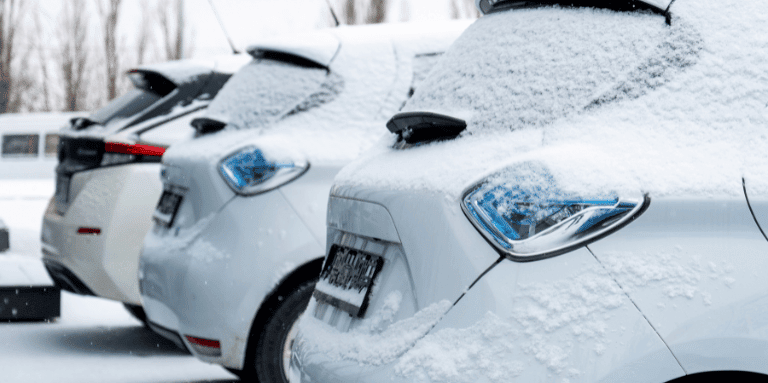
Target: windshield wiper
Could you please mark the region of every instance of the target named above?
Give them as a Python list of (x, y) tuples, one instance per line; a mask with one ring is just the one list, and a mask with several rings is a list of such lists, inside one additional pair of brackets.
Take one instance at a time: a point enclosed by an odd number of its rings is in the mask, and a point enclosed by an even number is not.
[(397, 134), (400, 140), (404, 141), (408, 144), (415, 144), (438, 140), (453, 139), (466, 129), (467, 125), (465, 121), (457, 118), (430, 112), (406, 112), (397, 114), (391, 118), (387, 124), (387, 128), (393, 133)]
[(223, 130), (227, 123), (223, 121), (212, 118), (206, 117), (200, 117), (192, 120), (190, 124), (197, 132), (196, 136), (201, 136), (207, 134), (214, 133)]

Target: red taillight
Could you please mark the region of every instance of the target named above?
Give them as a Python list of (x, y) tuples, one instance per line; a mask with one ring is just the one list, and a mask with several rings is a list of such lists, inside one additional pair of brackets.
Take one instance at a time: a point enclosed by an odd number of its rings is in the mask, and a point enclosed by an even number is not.
[(186, 338), (190, 344), (191, 348), (198, 354), (205, 356), (214, 357), (221, 357), (221, 349), (220, 342), (216, 340), (212, 340), (194, 337), (193, 336), (185, 335)]
[(141, 144), (130, 144), (111, 142), (105, 142), (105, 152), (116, 153), (149, 156), (161, 156), (165, 153), (165, 148)]
[(194, 337), (192, 336), (186, 335), (187, 340), (191, 343), (197, 345), (213, 348), (220, 348), (220, 342), (216, 340), (212, 340)]
[(98, 235), (101, 233), (101, 229), (97, 228), (80, 227), (77, 232), (79, 234)]

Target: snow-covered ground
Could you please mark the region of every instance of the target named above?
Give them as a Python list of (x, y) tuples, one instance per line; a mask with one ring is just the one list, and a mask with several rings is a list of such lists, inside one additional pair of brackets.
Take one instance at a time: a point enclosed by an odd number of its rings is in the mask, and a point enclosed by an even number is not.
[[(201, 362), (141, 325), (119, 303), (94, 297), (86, 297), (62, 292), (61, 317), (51, 322), (22, 322), (0, 323), (0, 383), (26, 382), (225, 382), (236, 381), (233, 375), (220, 367)], [(0, 180), (0, 217), (10, 229), (11, 249), (0, 254), (6, 260), (19, 257), (40, 258), (40, 229), (43, 213), (54, 190), (53, 180)]]

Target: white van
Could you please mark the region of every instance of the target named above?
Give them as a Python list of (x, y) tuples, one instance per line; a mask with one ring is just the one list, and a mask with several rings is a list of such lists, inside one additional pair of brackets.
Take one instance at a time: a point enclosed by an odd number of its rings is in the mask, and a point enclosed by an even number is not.
[(59, 129), (69, 123), (71, 118), (85, 117), (86, 113), (76, 112), (61, 113), (57, 112), (49, 113), (7, 114), (0, 114), (0, 179), (17, 178), (53, 178), (57, 161), (57, 148), (59, 140)]

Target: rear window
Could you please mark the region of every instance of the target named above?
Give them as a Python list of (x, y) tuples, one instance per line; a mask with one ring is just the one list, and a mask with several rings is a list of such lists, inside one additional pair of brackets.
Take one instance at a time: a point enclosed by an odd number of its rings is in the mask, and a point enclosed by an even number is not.
[(39, 134), (10, 134), (2, 136), (2, 157), (34, 157), (38, 156), (39, 150)]
[(98, 124), (104, 125), (113, 124), (131, 117), (144, 110), (162, 98), (160, 95), (149, 91), (136, 88), (133, 88), (125, 94), (115, 99), (105, 106), (92, 114), (89, 119)]
[(679, 69), (692, 64), (689, 58), (698, 52), (695, 39), (681, 37), (683, 26), (667, 25), (665, 17), (649, 11), (621, 12), (604, 9), (549, 6), (527, 9), (516, 9), (486, 15), (473, 24), (454, 44), (405, 106), (404, 111), (432, 111), (467, 118), (469, 132), (484, 129), (517, 129), (548, 124), (563, 117), (627, 98), (638, 97), (663, 84)]
[(285, 116), (302, 112), (332, 101), (339, 93), (343, 87), (343, 79), (323, 68), (270, 59), (255, 59), (230, 78), (208, 107), (207, 116), (217, 119), (224, 119), (228, 124), (226, 129), (250, 129), (262, 127)]

